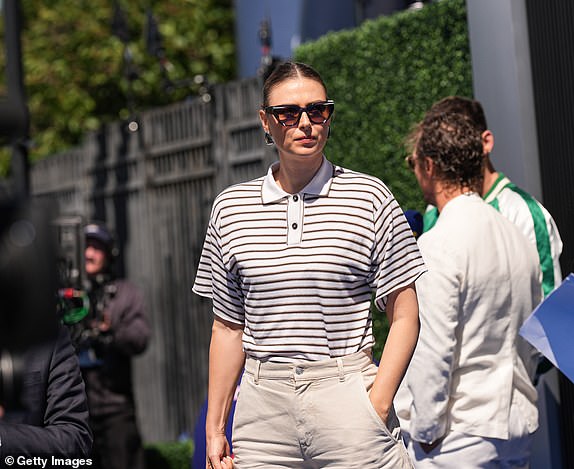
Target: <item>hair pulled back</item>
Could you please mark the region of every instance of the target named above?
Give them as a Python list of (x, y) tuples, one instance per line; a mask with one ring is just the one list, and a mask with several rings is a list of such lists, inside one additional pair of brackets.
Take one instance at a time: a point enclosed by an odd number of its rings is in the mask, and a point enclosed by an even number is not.
[(304, 63), (287, 61), (279, 64), (268, 77), (264, 82), (263, 91), (263, 108), (269, 105), (269, 97), (273, 88), (286, 80), (299, 77), (311, 79), (320, 83), (327, 94), (327, 90), (326, 86), (318, 72), (310, 66)]

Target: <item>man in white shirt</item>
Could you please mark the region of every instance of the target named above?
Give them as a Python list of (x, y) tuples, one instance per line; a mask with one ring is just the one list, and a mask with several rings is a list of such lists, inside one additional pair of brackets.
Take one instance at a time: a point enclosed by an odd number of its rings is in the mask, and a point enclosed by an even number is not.
[[(563, 244), (556, 223), (546, 208), (530, 194), (514, 184), (502, 173), (496, 170), (491, 160), (490, 155), (494, 147), (494, 135), (488, 128), (485, 113), (479, 101), (459, 96), (448, 96), (433, 104), (429, 112), (434, 114), (453, 113), (463, 114), (470, 118), (471, 122), (481, 133), (485, 163), (483, 167), (483, 181), (479, 191), (484, 200), (495, 208), (509, 220), (519, 227), (522, 232), (537, 248), (542, 275), (542, 284), (544, 297), (562, 283), (562, 276), (559, 258), (562, 252)], [(423, 231), (428, 231), (433, 227), (438, 218), (438, 210), (433, 206), (429, 206), (424, 215)]]
[(429, 271), (416, 282), (421, 320), (421, 334), (405, 380), (413, 399), (410, 405), (410, 435), (409, 450), (417, 467), (500, 467), (528, 467), (531, 437), (538, 425), (535, 389), (531, 381), (537, 365), (536, 352), (518, 334), (519, 327), (541, 299), (541, 277), (537, 252), (516, 226), (483, 201), (479, 195), (484, 162), (481, 135), (464, 114), (429, 114), (415, 131), (414, 148), (410, 161), (426, 201), (439, 209), (440, 216), (434, 228), (419, 238), (419, 247)]

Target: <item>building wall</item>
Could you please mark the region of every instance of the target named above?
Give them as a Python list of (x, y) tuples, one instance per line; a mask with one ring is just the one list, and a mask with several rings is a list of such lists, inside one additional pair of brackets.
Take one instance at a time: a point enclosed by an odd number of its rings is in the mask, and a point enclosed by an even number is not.
[[(482, 103), (495, 138), (495, 146), (492, 156), (494, 167), (507, 175), (518, 185), (538, 198), (552, 215), (557, 225), (564, 244), (561, 260), (563, 276), (567, 275), (574, 267), (574, 190), (573, 186), (574, 170), (570, 149), (574, 143), (574, 119), (572, 115), (574, 100), (572, 81), (574, 74), (574, 4), (569, 0), (542, 2), (535, 0), (466, 0), (473, 71), (474, 95)], [(541, 427), (535, 436), (535, 443), (531, 467), (535, 469), (570, 467), (574, 465), (573, 385), (555, 369), (543, 377), (538, 386)]]
[(259, 37), (259, 30), (264, 19), (270, 20), (272, 36), (272, 55), (285, 59), (291, 57), (294, 49), (303, 42), (315, 39), (329, 32), (355, 27), (367, 19), (389, 14), (408, 7), (412, 2), (408, 0), (292, 0), (288, 1), (264, 0), (235, 0), (236, 22), (236, 38), (238, 57), (239, 77), (244, 78), (255, 76), (260, 65), (262, 53), (262, 49)]

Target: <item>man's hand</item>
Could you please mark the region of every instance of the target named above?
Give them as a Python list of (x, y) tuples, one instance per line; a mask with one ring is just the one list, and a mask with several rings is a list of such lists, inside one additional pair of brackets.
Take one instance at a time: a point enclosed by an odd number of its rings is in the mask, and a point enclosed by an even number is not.
[(97, 323), (97, 327), (100, 331), (101, 332), (105, 332), (103, 333), (110, 331), (111, 327), (111, 316), (109, 312), (104, 310), (103, 314), (102, 321), (101, 321)]

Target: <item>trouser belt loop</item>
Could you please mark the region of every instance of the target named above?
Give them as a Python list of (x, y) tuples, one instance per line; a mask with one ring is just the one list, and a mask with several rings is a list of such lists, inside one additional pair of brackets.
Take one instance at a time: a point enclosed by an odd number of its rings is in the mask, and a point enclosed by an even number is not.
[(260, 360), (256, 360), (256, 363), (254, 375), (254, 382), (257, 386), (259, 384), (260, 370), (261, 365), (261, 361)]
[(340, 357), (336, 359), (338, 370), (339, 377), (339, 381), (341, 382), (345, 381), (345, 377), (344, 372), (343, 361)]

